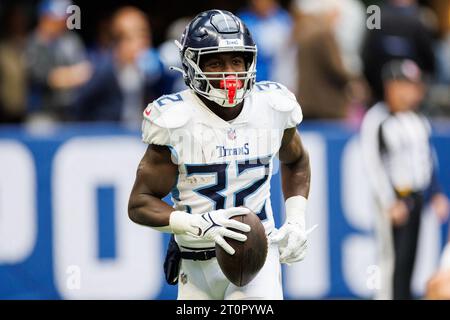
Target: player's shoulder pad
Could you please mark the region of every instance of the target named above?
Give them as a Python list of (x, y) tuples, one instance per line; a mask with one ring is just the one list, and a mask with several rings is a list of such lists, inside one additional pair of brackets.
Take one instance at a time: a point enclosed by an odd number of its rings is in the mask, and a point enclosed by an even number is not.
[(294, 94), (290, 91), (283, 85), (279, 83), (275, 82), (265, 81), (255, 83), (255, 90), (257, 94), (262, 94), (272, 108), (277, 111), (282, 112), (290, 112), (299, 105)]
[(149, 104), (143, 113), (144, 118), (160, 127), (170, 129), (180, 128), (189, 122), (192, 114), (190, 106), (182, 97), (181, 93), (176, 93), (178, 94), (166, 95), (161, 97)]

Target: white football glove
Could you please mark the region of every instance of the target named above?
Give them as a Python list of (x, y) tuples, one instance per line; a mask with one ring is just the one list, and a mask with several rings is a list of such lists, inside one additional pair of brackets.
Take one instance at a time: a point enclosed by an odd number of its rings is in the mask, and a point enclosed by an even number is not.
[(306, 231), (305, 215), (307, 199), (301, 196), (295, 196), (287, 199), (285, 203), (286, 211), (286, 220), (280, 229), (274, 232), (270, 237), (270, 242), (273, 243), (278, 244), (280, 256), (280, 263), (284, 263), (289, 265), (295, 262), (301, 261), (305, 258), (307, 251), (307, 236), (318, 226), (316, 225)]
[(242, 207), (232, 207), (234, 208), (223, 209), (212, 211), (202, 214), (191, 214), (181, 211), (175, 211), (171, 213), (169, 226), (174, 234), (189, 234), (207, 240), (213, 241), (222, 247), (225, 251), (231, 255), (235, 254), (235, 250), (225, 241), (224, 236), (238, 241), (245, 242), (248, 236), (228, 229), (226, 228), (232, 228), (244, 232), (249, 232), (251, 229), (249, 225), (230, 219), (235, 216), (247, 214), (251, 212), (249, 209)]

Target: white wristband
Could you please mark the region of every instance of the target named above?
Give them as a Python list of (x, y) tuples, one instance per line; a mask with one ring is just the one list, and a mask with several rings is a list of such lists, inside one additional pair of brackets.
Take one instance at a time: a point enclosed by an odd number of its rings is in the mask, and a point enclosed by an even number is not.
[(300, 196), (294, 196), (289, 198), (285, 201), (286, 217), (286, 222), (290, 222), (295, 223), (300, 225), (303, 230), (306, 226), (305, 219), (307, 204), (307, 200), (305, 197), (298, 195)]
[(169, 223), (169, 225), (171, 229), (174, 234), (183, 234), (188, 232), (193, 234), (197, 234), (199, 229), (191, 225), (191, 223), (192, 215), (186, 212), (182, 211), (173, 211), (170, 216)]

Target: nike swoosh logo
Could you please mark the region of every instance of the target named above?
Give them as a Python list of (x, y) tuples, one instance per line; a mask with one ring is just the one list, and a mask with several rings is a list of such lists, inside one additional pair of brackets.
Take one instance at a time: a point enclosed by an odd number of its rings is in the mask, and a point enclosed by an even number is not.
[(151, 109), (146, 109), (144, 112), (146, 116), (149, 116), (151, 112)]

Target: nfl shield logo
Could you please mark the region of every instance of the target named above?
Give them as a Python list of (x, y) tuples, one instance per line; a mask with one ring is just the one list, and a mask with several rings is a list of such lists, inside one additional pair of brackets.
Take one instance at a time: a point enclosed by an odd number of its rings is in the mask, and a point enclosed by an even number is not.
[(231, 128), (229, 128), (227, 133), (228, 139), (233, 140), (237, 139), (236, 138), (236, 133), (235, 129)]

